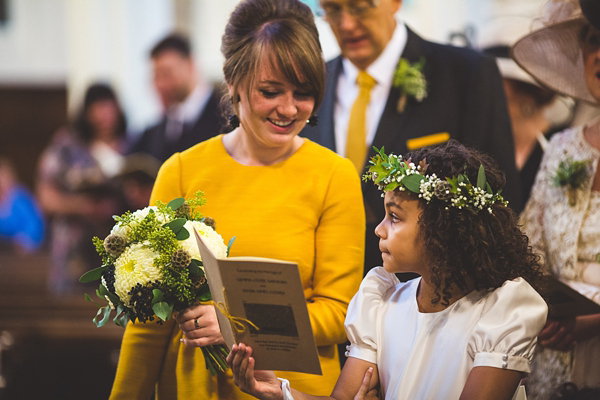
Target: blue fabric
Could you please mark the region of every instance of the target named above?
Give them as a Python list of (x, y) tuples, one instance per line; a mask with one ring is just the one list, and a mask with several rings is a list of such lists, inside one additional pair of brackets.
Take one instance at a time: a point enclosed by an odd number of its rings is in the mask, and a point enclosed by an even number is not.
[(7, 196), (6, 201), (0, 203), (0, 240), (4, 240), (16, 242), (19, 246), (28, 251), (32, 251), (37, 249), (43, 244), (45, 226), (43, 216), (33, 196), (24, 187), (18, 186)]

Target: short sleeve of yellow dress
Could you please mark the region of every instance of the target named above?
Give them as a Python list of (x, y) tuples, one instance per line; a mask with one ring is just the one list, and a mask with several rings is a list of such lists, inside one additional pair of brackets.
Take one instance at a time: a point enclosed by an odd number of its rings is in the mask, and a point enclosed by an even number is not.
[[(191, 197), (198, 189), (204, 192), (207, 203), (202, 209), (203, 214), (215, 218), (217, 230), (226, 241), (236, 236), (231, 256), (260, 256), (296, 262), (299, 266), (313, 331), (319, 352), (323, 376), (278, 371), (277, 376), (289, 379), (293, 387), (313, 395), (330, 395), (340, 371), (336, 344), (346, 340), (343, 326), (348, 303), (356, 292), (362, 279), (365, 225), (365, 219), (359, 177), (350, 161), (306, 139), (302, 146), (289, 159), (271, 166), (246, 166), (238, 163), (227, 154), (221, 136), (217, 136), (173, 156), (161, 167), (150, 202), (161, 200), (166, 202), (177, 197)], [(234, 387), (230, 372), (213, 377), (207, 372), (201, 350), (180, 344), (182, 333), (172, 320), (161, 326), (153, 323), (128, 325), (124, 334), (116, 376), (110, 399), (148, 399), (155, 386), (158, 399), (237, 399), (250, 398)]]

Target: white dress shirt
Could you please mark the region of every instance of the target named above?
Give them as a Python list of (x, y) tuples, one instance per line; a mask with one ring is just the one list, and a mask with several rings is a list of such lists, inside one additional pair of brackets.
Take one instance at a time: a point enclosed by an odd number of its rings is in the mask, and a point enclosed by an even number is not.
[[(366, 122), (367, 128), (366, 145), (370, 145), (373, 140), (392, 86), (393, 74), (407, 41), (407, 29), (403, 21), (396, 17), (396, 27), (392, 37), (382, 53), (372, 64), (367, 67), (366, 72), (377, 81), (370, 94), (370, 101), (367, 109)], [(338, 79), (334, 111), (336, 151), (340, 156), (345, 156), (346, 148), (348, 124), (351, 109), (359, 92), (359, 88), (356, 84), (356, 79), (358, 75), (358, 70), (348, 59), (342, 58), (343, 70)]]

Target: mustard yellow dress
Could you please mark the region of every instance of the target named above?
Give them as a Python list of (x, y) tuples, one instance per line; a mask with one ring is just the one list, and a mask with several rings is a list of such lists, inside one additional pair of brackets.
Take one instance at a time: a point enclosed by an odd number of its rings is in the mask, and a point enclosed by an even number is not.
[[(277, 376), (289, 379), (294, 388), (316, 395), (330, 395), (340, 371), (336, 344), (345, 341), (344, 322), (348, 303), (357, 291), (362, 278), (365, 228), (365, 218), (359, 178), (351, 162), (308, 140), (287, 160), (270, 166), (245, 166), (231, 159), (224, 146), (220, 135), (170, 157), (161, 168), (152, 193), (151, 204), (158, 200), (166, 202), (178, 197), (191, 197), (198, 190), (204, 191), (207, 203), (202, 209), (203, 214), (215, 218), (217, 230), (227, 242), (234, 235), (236, 239), (230, 256), (260, 256), (296, 262), (299, 267), (314, 335), (318, 347), (323, 376), (279, 371)], [(233, 385), (230, 371), (213, 377), (207, 372), (201, 349), (186, 346), (179, 342), (183, 334), (174, 320), (169, 320), (163, 326), (153, 323), (127, 325), (123, 339), (117, 371), (110, 399), (149, 399), (154, 388), (158, 399), (241, 399), (250, 398)]]

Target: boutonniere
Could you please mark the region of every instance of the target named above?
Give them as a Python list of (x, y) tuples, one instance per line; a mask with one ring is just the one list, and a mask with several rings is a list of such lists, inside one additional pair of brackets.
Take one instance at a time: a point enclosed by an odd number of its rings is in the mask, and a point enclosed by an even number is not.
[(576, 194), (577, 190), (581, 189), (586, 180), (588, 175), (587, 167), (589, 160), (575, 161), (569, 158), (560, 162), (554, 178), (554, 185), (557, 187), (564, 187), (567, 191), (569, 205), (573, 207), (576, 203)]
[(398, 63), (394, 72), (392, 85), (400, 90), (401, 94), (397, 104), (397, 109), (399, 113), (402, 113), (405, 107), (408, 96), (413, 97), (420, 103), (427, 95), (427, 83), (422, 71), (426, 60), (423, 58), (418, 62), (411, 64), (408, 60), (401, 58)]

